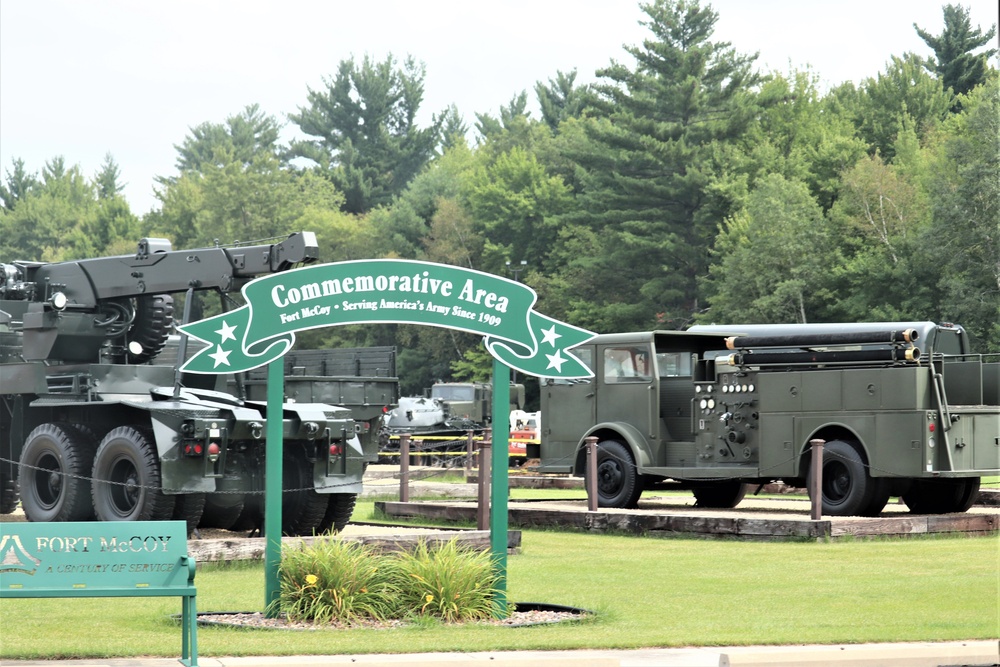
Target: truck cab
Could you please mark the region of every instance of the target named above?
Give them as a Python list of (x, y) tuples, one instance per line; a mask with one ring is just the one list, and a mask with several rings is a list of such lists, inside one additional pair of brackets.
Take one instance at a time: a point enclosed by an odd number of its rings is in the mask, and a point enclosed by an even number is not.
[(586, 437), (595, 436), (599, 441), (599, 486), (605, 492), (607, 506), (633, 506), (642, 489), (640, 484), (626, 484), (637, 464), (647, 477), (687, 476), (698, 463), (698, 438), (694, 413), (699, 383), (715, 381), (715, 370), (711, 351), (724, 349), (725, 335), (667, 331), (603, 334), (572, 350), (594, 373), (594, 377), (584, 380), (543, 379), (541, 390), (541, 409), (543, 416), (542, 445), (528, 445), (528, 458), (541, 458), (539, 472), (583, 474), (584, 451), (581, 445)]

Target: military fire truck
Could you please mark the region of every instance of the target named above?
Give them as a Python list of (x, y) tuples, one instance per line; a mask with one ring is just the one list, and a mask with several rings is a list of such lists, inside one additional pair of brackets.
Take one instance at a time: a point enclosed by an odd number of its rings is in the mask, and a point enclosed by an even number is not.
[(808, 488), (813, 441), (824, 440), (821, 488), (825, 515), (879, 515), (891, 496), (899, 496), (917, 514), (966, 511), (979, 493), (980, 477), (1000, 474), (1000, 355), (971, 354), (967, 334), (959, 325), (924, 322), (901, 323), (697, 326), (686, 332), (660, 331), (600, 335), (573, 351), (596, 373), (590, 380), (544, 380), (541, 390), (543, 428), (540, 445), (529, 445), (528, 456), (540, 458), (540, 472), (585, 474), (585, 437), (598, 437), (597, 475), (600, 506), (635, 507), (642, 491), (669, 480), (690, 489), (701, 507), (734, 507), (744, 496), (749, 485), (779, 481)]
[(231, 527), (263, 489), (266, 419), (283, 420), (283, 531), (293, 535), (345, 526), (360, 489), (366, 458), (348, 409), (320, 402), (286, 402), (278, 415), (268, 413), (266, 400), (248, 400), (245, 391), (232, 391), (225, 375), (196, 375), (179, 372), (186, 342), (159, 358), (171, 335), (174, 317), (173, 294), (184, 293), (184, 321), (189, 322), (202, 295), (219, 294), (223, 312), (235, 304), (230, 296), (252, 278), (316, 261), (318, 250), (315, 234), (300, 231), (277, 243), (175, 251), (166, 239), (142, 238), (135, 254), (55, 263), (20, 261), (0, 264), (0, 513), (12, 513), (19, 497), (29, 521), (128, 520), (184, 519), (191, 526)]

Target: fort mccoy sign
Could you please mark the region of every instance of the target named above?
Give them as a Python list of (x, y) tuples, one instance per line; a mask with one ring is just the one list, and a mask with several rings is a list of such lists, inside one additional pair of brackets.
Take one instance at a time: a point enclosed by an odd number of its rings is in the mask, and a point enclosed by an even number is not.
[(591, 377), (593, 372), (567, 351), (593, 337), (594, 333), (557, 321), (533, 310), (538, 295), (526, 285), (486, 273), (453, 266), (409, 260), (386, 259), (350, 261), (311, 266), (257, 278), (242, 287), (247, 304), (236, 310), (180, 327), (186, 333), (210, 345), (195, 355), (181, 369), (186, 372), (213, 374), (239, 372), (259, 367), (283, 356), (294, 344), (294, 332), (329, 326), (371, 323), (411, 323), (454, 329), (483, 335), (487, 349), (496, 360), (527, 375), (568, 379)]
[(187, 554), (186, 523), (157, 521), (135, 522), (95, 522), (18, 523), (0, 523), (0, 580), (5, 593), (12, 595), (19, 591), (75, 591), (82, 597), (92, 588), (95, 596), (109, 589), (142, 589), (168, 585), (187, 585), (188, 570), (179, 559)]

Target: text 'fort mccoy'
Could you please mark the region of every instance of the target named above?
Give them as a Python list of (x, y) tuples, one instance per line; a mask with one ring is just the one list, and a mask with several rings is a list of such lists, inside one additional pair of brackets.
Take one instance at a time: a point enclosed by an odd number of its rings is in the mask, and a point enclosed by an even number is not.
[(430, 277), (429, 270), (411, 275), (369, 275), (328, 279), (295, 287), (278, 284), (271, 288), (270, 297), (275, 306), (287, 311), (279, 315), (283, 324), (318, 316), (330, 316), (334, 309), (346, 312), (390, 310), (399, 311), (420, 311), (495, 326), (502, 322), (501, 315), (507, 312), (509, 304), (508, 297), (477, 286), (472, 278), (467, 278), (459, 289), (452, 281)]

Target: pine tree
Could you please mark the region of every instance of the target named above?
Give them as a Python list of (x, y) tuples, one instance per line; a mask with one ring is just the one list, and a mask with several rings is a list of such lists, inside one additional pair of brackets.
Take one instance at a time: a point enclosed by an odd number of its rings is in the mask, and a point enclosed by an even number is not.
[[(698, 280), (707, 273), (708, 253), (720, 216), (712, 207), (706, 191), (712, 177), (714, 146), (740, 135), (753, 118), (741, 100), (758, 79), (751, 67), (757, 55), (739, 55), (727, 43), (710, 41), (718, 15), (709, 7), (702, 8), (696, 0), (657, 0), (644, 6), (652, 36), (641, 45), (625, 48), (636, 61), (634, 69), (616, 62), (600, 71), (589, 102), (595, 111), (586, 126), (589, 142), (573, 156), (581, 174), (580, 212), (567, 216), (566, 222), (588, 225), (593, 234), (574, 233), (565, 238), (575, 248), (566, 268), (570, 287), (565, 295), (572, 320), (600, 331), (615, 327), (647, 327), (657, 323), (680, 327), (699, 309)], [(583, 264), (591, 283), (578, 284)]]
[(415, 121), (423, 96), (424, 67), (408, 57), (400, 69), (391, 55), (381, 62), (376, 62), (366, 56), (359, 65), (352, 59), (341, 61), (336, 77), (325, 80), (326, 90), (308, 90), (309, 105), (288, 116), (312, 140), (294, 143), (292, 155), (313, 160), (345, 196), (345, 212), (363, 213), (390, 202), (432, 158), (439, 142), (441, 127), (445, 114), (435, 117), (429, 127), (420, 128)]
[(930, 69), (940, 77), (945, 89), (951, 88), (955, 95), (965, 94), (986, 80), (988, 67), (987, 62), (998, 50), (994, 48), (975, 54), (974, 51), (990, 43), (996, 35), (996, 23), (984, 35), (980, 27), (972, 28), (969, 9), (956, 5), (948, 4), (943, 9), (945, 27), (941, 35), (935, 36), (913, 24), (916, 31), (923, 40), (935, 53), (936, 58), (932, 60)]

